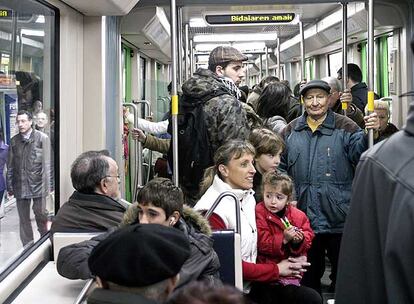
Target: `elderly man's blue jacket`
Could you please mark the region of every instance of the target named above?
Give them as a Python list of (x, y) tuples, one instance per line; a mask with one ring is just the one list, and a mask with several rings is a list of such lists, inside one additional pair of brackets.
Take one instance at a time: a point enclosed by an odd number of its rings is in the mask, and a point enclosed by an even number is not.
[(367, 148), (367, 137), (357, 124), (347, 117), (337, 114), (329, 110), (326, 119), (313, 133), (306, 121), (307, 117), (306, 113), (289, 123), (282, 133), (286, 143), (286, 148), (282, 157), (280, 169), (286, 172), (294, 179), (298, 208), (305, 212), (309, 218), (314, 233), (342, 233), (346, 216), (349, 209), (352, 182), (356, 165), (361, 155)]

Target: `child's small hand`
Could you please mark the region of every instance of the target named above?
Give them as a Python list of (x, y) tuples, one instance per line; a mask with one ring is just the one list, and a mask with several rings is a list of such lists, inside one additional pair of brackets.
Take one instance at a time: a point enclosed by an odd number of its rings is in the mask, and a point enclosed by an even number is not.
[(295, 227), (294, 226), (295, 232), (295, 236), (294, 234), (292, 242), (298, 244), (296, 243), (300, 243), (304, 238), (304, 235), (302, 231), (299, 229)]
[(296, 234), (295, 227), (291, 226), (290, 227), (285, 229), (283, 233), (284, 237), (283, 242), (285, 244), (293, 240)]

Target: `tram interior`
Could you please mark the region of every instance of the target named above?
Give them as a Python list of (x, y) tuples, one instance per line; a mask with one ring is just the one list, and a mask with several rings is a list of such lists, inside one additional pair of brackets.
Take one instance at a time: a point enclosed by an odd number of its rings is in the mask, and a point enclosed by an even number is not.
[[(241, 50), (249, 59), (245, 64), (246, 76), (243, 84), (250, 88), (267, 75), (274, 75), (289, 82), (292, 90), (301, 80), (319, 79), (326, 76), (336, 76), (336, 72), (342, 65), (342, 4), (331, 1), (320, 3), (316, 1), (282, 1), (279, 5), (269, 1), (228, 1), (224, 4), (219, 1), (182, 1), (178, 4), (179, 57), (178, 80), (179, 86), (199, 67), (206, 67), (209, 53), (217, 45), (231, 45)], [(54, 0), (49, 2), (60, 9), (61, 40), (66, 42), (75, 36), (68, 27), (74, 24), (80, 28), (92, 24), (104, 16), (117, 16), (119, 35), (119, 90), (115, 96), (119, 97), (113, 109), (121, 117), (122, 102), (140, 101), (144, 100), (150, 102), (150, 108), (142, 107), (142, 117), (151, 116), (154, 121), (160, 121), (169, 106), (168, 84), (171, 80), (171, 56), (170, 1), (160, 0), (120, 1), (100, 1)], [(33, 248), (23, 248), (20, 242), (18, 217), (14, 197), (4, 194), (0, 208), (0, 268), (4, 273), (0, 282), (0, 302), (11, 303), (36, 303), (40, 299), (44, 300), (44, 287), (55, 279), (61, 288), (57, 297), (60, 303), (72, 303), (85, 283), (58, 281), (49, 241), (37, 233), (35, 221), (31, 214), (35, 241)], [(375, 29), (375, 91), (382, 97), (389, 97), (391, 105), (391, 121), (400, 128), (405, 122), (409, 99), (398, 97), (412, 87), (413, 77), (412, 61), (407, 44), (412, 30), (412, 1), (375, 1), (374, 25)], [(47, 34), (53, 32), (53, 23), (50, 19), (50, 12), (42, 11), (39, 5), (18, 7), (25, 14), (19, 22), (34, 31), (45, 31), (47, 35), (39, 36), (35, 32), (21, 31), (16, 43), (21, 47), (12, 55), (11, 40), (8, 35), (12, 32), (11, 18), (0, 18), (0, 69), (3, 75), (9, 72), (11, 61), (15, 61), (21, 70), (26, 70), (40, 76), (43, 83), (42, 92), (45, 110), (53, 110), (60, 97), (54, 99), (49, 89), (55, 85), (52, 81), (53, 74), (43, 77), (49, 67), (53, 41)], [(367, 2), (348, 2), (347, 6), (348, 14), (348, 62), (358, 63), (366, 73), (368, 13)], [(72, 136), (82, 133), (84, 146), (80, 149), (67, 134), (64, 126), (70, 125), (73, 114), (65, 118), (61, 113), (60, 147), (56, 149), (57, 155), (61, 154), (60, 163), (56, 164), (60, 190), (56, 198), (52, 195), (49, 199), (51, 219), (56, 205), (64, 202), (73, 190), (69, 178), (69, 158), (62, 154), (72, 146), (77, 146), (73, 153), (91, 146), (96, 139), (92, 136), (88, 144), (88, 131), (78, 130)], [(12, 102), (17, 103), (17, 91), (6, 78), (0, 78), (5, 80), (0, 83), (0, 118), (2, 135), (6, 143), (18, 132), (14, 125), (17, 110), (9, 106)], [(246, 22), (241, 24), (209, 24), (206, 18), (224, 15), (233, 16), (234, 20), (251, 15), (287, 14), (294, 14), (294, 18), (288, 22), (259, 24)], [(121, 168), (123, 192), (126, 199), (131, 199), (140, 170)], [(83, 106), (89, 94), (84, 94), (76, 106), (84, 107), (83, 128), (88, 129), (87, 117), (95, 113), (94, 104)], [(60, 62), (61, 76), (66, 67), (77, 62), (61, 44)], [(150, 154), (144, 162), (148, 169), (142, 174), (144, 182), (148, 180), (155, 158)], [(116, 143), (111, 148), (117, 155), (117, 162), (124, 162), (121, 156), (122, 146)], [(126, 168), (135, 168), (141, 163), (131, 154)], [(304, 67), (301, 61), (301, 24), (304, 36)], [(93, 58), (93, 50), (86, 50), (88, 45), (85, 41), (83, 51)], [(68, 97), (61, 97), (62, 111), (70, 107), (63, 100)], [(120, 143), (121, 131), (116, 129), (115, 141)], [(64, 84), (59, 94), (69, 94)], [(135, 143), (130, 143), (130, 153), (136, 150)], [(114, 118), (116, 128), (122, 118)], [(96, 87), (92, 85), (90, 91), (93, 96)], [(326, 295), (325, 300), (329, 299), (333, 295)], [(54, 271), (54, 277), (48, 277)], [(98, 134), (103, 137), (108, 134)]]

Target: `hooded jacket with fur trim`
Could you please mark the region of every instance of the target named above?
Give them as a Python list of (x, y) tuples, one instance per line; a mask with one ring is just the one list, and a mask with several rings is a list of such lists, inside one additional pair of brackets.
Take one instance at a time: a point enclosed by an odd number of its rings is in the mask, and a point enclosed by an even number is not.
[[(213, 241), (211, 237), (211, 229), (208, 222), (196, 210), (184, 205), (183, 212), (180, 219), (174, 227), (182, 231), (189, 238), (191, 252), (190, 256), (181, 269), (179, 283), (176, 288), (179, 288), (195, 280), (201, 280), (216, 285), (221, 285), (219, 274), (220, 263), (217, 255), (213, 248)], [(57, 265), (57, 269), (60, 275), (70, 279), (88, 279), (92, 277), (87, 262), (89, 256), (93, 248), (117, 228), (114, 228), (105, 233), (83, 242), (67, 246), (61, 249), (58, 256)], [(137, 203), (134, 203), (125, 213), (121, 226), (133, 224), (138, 222), (138, 212)]]

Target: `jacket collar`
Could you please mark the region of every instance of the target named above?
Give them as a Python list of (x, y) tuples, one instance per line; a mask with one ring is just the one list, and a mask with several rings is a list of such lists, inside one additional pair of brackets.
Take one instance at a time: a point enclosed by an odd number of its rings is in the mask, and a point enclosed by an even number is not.
[(34, 138), (34, 136), (35, 132), (39, 132), (33, 128), (32, 128), (30, 133), (28, 137), (25, 137), (22, 133), (18, 133), (18, 137), (19, 136), (21, 141), (24, 142), (33, 142)]
[(140, 294), (125, 292), (111, 290), (109, 289), (95, 288), (88, 298), (88, 303), (93, 303), (122, 304), (120, 303), (129, 304), (135, 303), (148, 304), (156, 304), (160, 302), (146, 298)]
[(408, 113), (407, 118), (406, 124), (404, 128), (404, 130), (410, 134), (410, 135), (414, 135), (414, 102), (411, 102), (410, 104)]
[(362, 89), (367, 89), (367, 85), (363, 82), (359, 83), (358, 83), (354, 85), (351, 89), (351, 93), (352, 92)]
[(124, 211), (126, 210), (126, 209), (123, 204), (122, 204), (116, 200), (108, 196), (96, 193), (90, 194), (86, 193), (82, 193), (78, 191), (74, 191), (74, 192), (69, 199), (71, 201), (74, 203), (80, 202), (84, 202), (86, 201), (92, 204), (96, 204), (98, 207), (103, 209), (107, 208), (112, 209), (115, 207), (116, 209), (120, 209)]
[[(315, 132), (319, 132), (324, 135), (332, 135), (333, 132), (335, 128), (335, 116), (332, 110), (328, 109), (327, 115), (325, 119)], [(295, 131), (301, 131), (309, 127), (307, 123), (307, 119), (308, 115), (305, 111), (305, 113), (301, 115), (298, 119), (298, 121), (295, 127)]]
[(229, 191), (235, 194), (243, 204), (243, 201), (246, 197), (250, 195), (254, 195), (254, 190), (250, 189), (249, 190), (235, 189), (231, 188), (231, 186), (223, 181), (218, 175), (215, 175), (213, 183), (214, 188), (219, 192), (221, 193), (227, 191)]
[[(271, 222), (272, 222), (278, 226), (283, 230), (285, 229), (285, 227), (281, 220), (281, 218), (275, 214), (266, 209), (264, 202), (260, 202), (257, 207), (261, 213), (265, 215), (266, 219)], [(287, 205), (285, 214), (284, 216), (291, 219), (291, 207)], [(293, 225), (294, 225), (291, 221), (290, 223)]]

